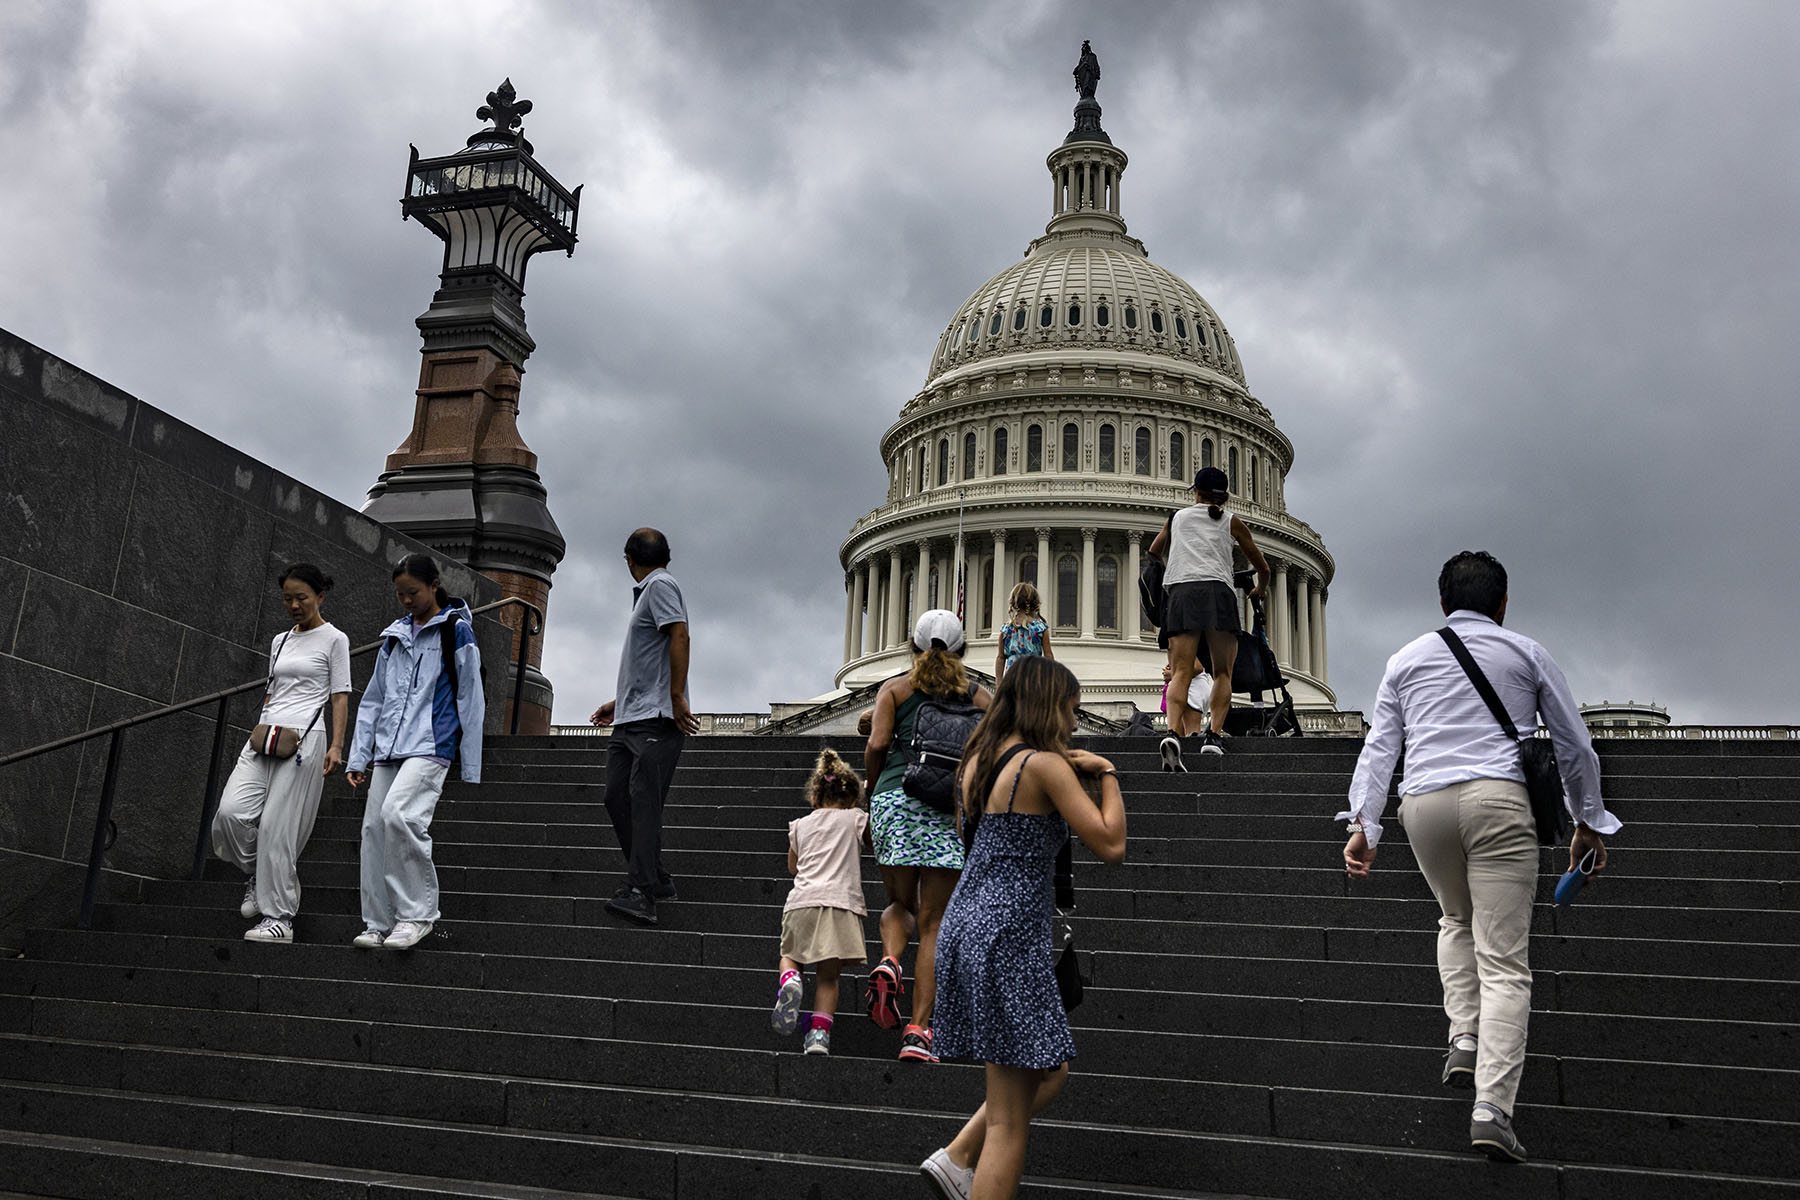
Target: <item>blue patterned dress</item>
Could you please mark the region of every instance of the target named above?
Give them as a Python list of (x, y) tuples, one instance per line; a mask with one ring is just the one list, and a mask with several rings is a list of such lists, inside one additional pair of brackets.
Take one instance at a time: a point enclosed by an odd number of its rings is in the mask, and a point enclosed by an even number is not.
[(1017, 789), (1017, 776), (1006, 810), (983, 814), (963, 874), (948, 905), (938, 933), (933, 1047), (942, 1058), (975, 1060), (1028, 1069), (1051, 1069), (1074, 1058), (1076, 1051), (1054, 974), (1052, 865), (1070, 830), (1060, 815), (1011, 812)]

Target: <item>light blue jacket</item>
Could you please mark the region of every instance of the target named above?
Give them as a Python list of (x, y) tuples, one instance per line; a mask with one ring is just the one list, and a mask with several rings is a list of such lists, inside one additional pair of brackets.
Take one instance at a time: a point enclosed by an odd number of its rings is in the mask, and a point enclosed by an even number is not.
[[(415, 627), (410, 617), (403, 617), (385, 629), (373, 673), (360, 703), (346, 770), (362, 773), (373, 763), (421, 756), (448, 761), (460, 753), (462, 781), (480, 783), (485, 698), (482, 686), (479, 651), (469, 622), (470, 614), (465, 602), (454, 598), (422, 627)], [(455, 696), (441, 667), (441, 623), (456, 618), (455, 655), (458, 687)]]

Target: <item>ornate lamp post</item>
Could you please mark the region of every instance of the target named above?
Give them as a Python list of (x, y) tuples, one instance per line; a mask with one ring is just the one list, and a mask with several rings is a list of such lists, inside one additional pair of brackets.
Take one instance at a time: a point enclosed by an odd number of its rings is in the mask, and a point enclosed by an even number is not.
[[(546, 609), (552, 577), (566, 544), (550, 513), (534, 455), (518, 432), (520, 375), (535, 345), (526, 328), (522, 302), (527, 261), (534, 253), (555, 248), (573, 254), (581, 188), (568, 191), (535, 161), (521, 121), (533, 108), (506, 80), (476, 112), (477, 118), (493, 122), (452, 155), (423, 159), (413, 147), (401, 209), (445, 242), (440, 285), (427, 311), (415, 320), (424, 344), (413, 427), (407, 438), (388, 459), (363, 511), (499, 581), (505, 591)], [(524, 733), (548, 731), (553, 689), (539, 670), (542, 639), (533, 639), (518, 728)], [(517, 636), (522, 610), (501, 610)]]

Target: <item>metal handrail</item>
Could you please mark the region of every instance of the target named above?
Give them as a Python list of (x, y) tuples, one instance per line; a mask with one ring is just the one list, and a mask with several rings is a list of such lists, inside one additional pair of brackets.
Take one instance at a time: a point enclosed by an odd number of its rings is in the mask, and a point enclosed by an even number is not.
[[(105, 851), (115, 843), (118, 829), (111, 817), (124, 732), (130, 728), (211, 704), (216, 706), (215, 731), (194, 854), (191, 879), (202, 878), (210, 826), (218, 801), (220, 760), (227, 726), (227, 706), (231, 698), (268, 685), (267, 675), (247, 682), (0, 757), (0, 768), (105, 736), (110, 740), (77, 927), (89, 929)], [(542, 634), (545, 613), (537, 606), (519, 597), (507, 597), (471, 610), (470, 617), (513, 605), (524, 607), (531, 619), (520, 623), (509, 734), (517, 735), (530, 638)], [(353, 658), (379, 649), (382, 639), (352, 649)]]

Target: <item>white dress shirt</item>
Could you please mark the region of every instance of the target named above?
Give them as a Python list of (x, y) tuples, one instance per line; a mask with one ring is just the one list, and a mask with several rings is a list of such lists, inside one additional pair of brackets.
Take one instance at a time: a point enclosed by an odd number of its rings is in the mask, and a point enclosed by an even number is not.
[[(1361, 822), (1369, 846), (1378, 845), (1389, 786), (1398, 755), (1405, 748), (1405, 769), (1400, 795), (1419, 795), (1475, 779), (1525, 780), (1518, 747), (1497, 721), (1442, 638), (1435, 631), (1410, 642), (1389, 660), (1377, 696), (1374, 714), (1349, 790), (1349, 811), (1337, 815)], [(1563, 673), (1540, 644), (1472, 610), (1456, 610), (1447, 622), (1463, 641), (1522, 733), (1534, 729), (1540, 714), (1553, 742), (1565, 792), (1564, 801), (1574, 819), (1605, 835), (1617, 831), (1622, 823), (1605, 809), (1601, 796), (1598, 758)]]

